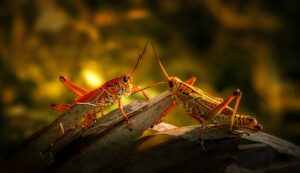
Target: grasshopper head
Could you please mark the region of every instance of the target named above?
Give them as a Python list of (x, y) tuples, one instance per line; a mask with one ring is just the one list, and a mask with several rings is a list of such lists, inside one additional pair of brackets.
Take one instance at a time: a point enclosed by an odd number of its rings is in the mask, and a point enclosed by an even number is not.
[(242, 127), (243, 128), (244, 128), (248, 129), (252, 131), (256, 131), (255, 132), (259, 131), (263, 129), (263, 127), (260, 123), (259, 125), (257, 121), (254, 117), (250, 117), (246, 120), (249, 122)]
[(130, 92), (132, 88), (132, 84), (133, 78), (131, 74), (124, 74), (126, 75), (122, 75), (120, 78), (121, 81), (123, 85), (127, 90), (128, 88)]
[(178, 87), (179, 87), (181, 80), (179, 78), (175, 77), (169, 77), (168, 80), (168, 88), (170, 92), (175, 93), (176, 93)]

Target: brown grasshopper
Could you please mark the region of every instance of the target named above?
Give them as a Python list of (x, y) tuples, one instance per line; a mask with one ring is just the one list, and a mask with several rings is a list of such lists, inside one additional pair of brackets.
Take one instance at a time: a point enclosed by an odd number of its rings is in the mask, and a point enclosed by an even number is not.
[[(172, 95), (173, 105), (166, 109), (162, 115), (163, 118), (166, 114), (176, 108), (178, 104), (182, 102), (185, 110), (191, 117), (199, 121), (201, 125), (200, 132), (200, 137), (202, 141), (203, 135), (203, 131), (204, 125), (206, 121), (211, 121), (216, 124), (225, 125), (229, 125), (230, 131), (240, 134), (249, 134), (245, 132), (238, 130), (233, 130), (233, 127), (244, 129), (248, 129), (252, 131), (256, 132), (262, 129), (262, 125), (258, 124), (256, 119), (253, 116), (237, 114), (238, 106), (242, 96), (242, 92), (238, 89), (235, 91), (227, 99), (223, 100), (222, 98), (216, 97), (204, 91), (197, 87), (193, 86), (197, 78), (193, 77), (184, 82), (176, 77), (169, 76), (163, 66), (152, 43), (153, 51), (162, 71), (168, 82), (168, 88)], [(233, 109), (228, 106), (235, 98), (236, 101)], [(161, 122), (160, 119), (156, 124)]]

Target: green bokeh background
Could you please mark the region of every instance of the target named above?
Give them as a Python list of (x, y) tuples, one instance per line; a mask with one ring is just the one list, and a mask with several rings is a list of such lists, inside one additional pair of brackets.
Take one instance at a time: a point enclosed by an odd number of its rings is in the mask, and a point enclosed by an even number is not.
[[(191, 76), (197, 77), (196, 86), (213, 94), (224, 98), (231, 94), (234, 89), (239, 88), (243, 91), (243, 97), (239, 109), (239, 113), (254, 115), (264, 127), (265, 131), (300, 144), (300, 105), (299, 60), (300, 56), (299, 41), (300, 2), (292, 0), (281, 1), (277, 0), (254, 0), (250, 1), (232, 0), (189, 0), (185, 1), (173, 0), (133, 0), (123, 1), (77, 0), (71, 1), (65, 0), (49, 1), (51, 0), (15, 1), (5, 0), (0, 2), (0, 142), (0, 156), (1, 160), (12, 149), (37, 130), (55, 119), (60, 115), (49, 107), (52, 102), (69, 103), (75, 98), (58, 80), (59, 75), (64, 74), (81, 85), (90, 89), (99, 84), (125, 73), (129, 73), (147, 41), (154, 41), (159, 55), (169, 73), (184, 80)], [(138, 69), (134, 79), (134, 85), (146, 86), (152, 83), (165, 80), (154, 59), (152, 50), (148, 49)], [(163, 120), (179, 126), (197, 124), (194, 120), (188, 117), (180, 106)], [(152, 98), (167, 89), (165, 85), (147, 91)], [(126, 103), (143, 99), (139, 93), (124, 101)], [(95, 76), (95, 81), (91, 83), (90, 75)]]

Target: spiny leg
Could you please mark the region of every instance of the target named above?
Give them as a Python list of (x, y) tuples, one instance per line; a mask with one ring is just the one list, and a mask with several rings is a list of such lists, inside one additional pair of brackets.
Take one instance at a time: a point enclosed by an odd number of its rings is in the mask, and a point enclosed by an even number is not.
[(151, 128), (152, 128), (156, 125), (160, 124), (162, 121), (163, 117), (164, 117), (170, 112), (177, 107), (179, 103), (174, 103), (169, 107), (161, 114), (159, 119), (156, 121), (152, 123)]
[(204, 140), (204, 122), (201, 122), (203, 123), (199, 123), (201, 124), (200, 133), (200, 141), (202, 149), (203, 150), (207, 150), (205, 149)]
[(242, 92), (238, 89), (234, 94), (235, 94), (237, 99), (235, 103), (232, 115), (230, 121), (231, 119), (230, 125), (229, 125), (231, 132), (233, 127), (234, 121), (238, 107), (242, 96)]
[(220, 114), (226, 107), (230, 103), (236, 98), (237, 99), (234, 106), (233, 113), (232, 113), (229, 126), (231, 131), (232, 131), (233, 126), (235, 117), (236, 116), (236, 112), (238, 108), (239, 103), (242, 95), (241, 91), (238, 88), (234, 93), (225, 100), (216, 106), (208, 112), (206, 116), (207, 116), (207, 120), (209, 120)]
[(150, 100), (149, 99), (147, 95), (144, 91), (146, 89), (150, 88), (164, 84), (168, 83), (166, 82), (157, 82), (159, 83), (155, 83), (146, 87), (142, 88), (138, 86), (139, 87), (135, 87), (131, 89), (130, 95), (132, 95), (138, 92), (142, 92), (146, 100)]
[(69, 79), (63, 76), (60, 76), (60, 80), (66, 87), (72, 91), (75, 95), (80, 96), (88, 92), (88, 90), (78, 85)]
[(89, 113), (85, 115), (85, 119), (83, 124), (82, 127), (84, 129), (90, 127), (90, 125), (89, 120), (92, 119), (93, 120), (92, 123), (92, 125), (95, 121), (94, 120), (96, 116), (96, 114), (94, 113)]
[(198, 120), (198, 121), (201, 125), (200, 129), (200, 133), (199, 137), (201, 146), (203, 150), (207, 150), (205, 149), (204, 140), (204, 130), (205, 120), (202, 118), (198, 116), (200, 115), (196, 114), (191, 114), (191, 116), (197, 120)]
[(82, 127), (84, 129), (89, 127), (89, 119), (92, 119), (92, 124), (94, 124), (95, 123), (97, 119), (96, 118), (96, 114), (100, 112), (100, 110), (103, 114), (103, 109), (100, 108), (99, 110), (99, 105), (97, 105), (97, 103), (81, 102), (77, 102), (74, 104), (83, 105), (87, 105), (95, 107), (95, 109), (94, 109), (90, 112), (85, 115), (85, 119), (83, 124)]
[(139, 86), (135, 87), (133, 87), (131, 92), (133, 93), (141, 91), (143, 95), (146, 100), (149, 100), (149, 98), (145, 91), (141, 89), (143, 88)]
[[(104, 111), (100, 111), (100, 117), (99, 118), (103, 117), (104, 115)], [(95, 123), (96, 123), (98, 119), (97, 120), (97, 116), (95, 116), (93, 120), (94, 122)], [(98, 113), (99, 113), (99, 112), (98, 111)]]
[(82, 127), (84, 129), (88, 127), (89, 125), (89, 120), (88, 115), (85, 115), (85, 119), (83, 124)]
[(199, 137), (200, 143), (203, 151), (205, 150), (204, 139), (204, 134), (203, 136), (204, 130), (204, 124), (205, 120), (201, 115), (195, 106), (191, 101), (193, 100), (189, 100), (184, 102), (183, 103), (184, 108), (189, 115), (193, 118), (197, 120), (198, 120), (198, 121), (201, 125), (202, 126), (198, 129), (200, 130)]
[(120, 111), (125, 118), (126, 122), (127, 120), (128, 125), (128, 129), (131, 130), (132, 130), (132, 127), (129, 121), (129, 119), (126, 113), (124, 112), (123, 107), (121, 101), (121, 99), (118, 99), (118, 107)]

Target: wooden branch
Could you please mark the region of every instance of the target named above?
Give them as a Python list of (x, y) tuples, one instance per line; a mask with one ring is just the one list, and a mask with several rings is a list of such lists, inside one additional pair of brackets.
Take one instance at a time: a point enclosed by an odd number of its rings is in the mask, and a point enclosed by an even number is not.
[[(180, 127), (176, 128), (175, 126), (164, 123), (154, 128), (159, 131), (157, 133), (140, 138), (135, 147), (137, 149), (125, 160), (115, 162), (111, 167), (101, 170), (105, 172), (128, 172), (132, 173), (139, 172), (197, 172), (246, 172), (250, 173), (255, 172), (260, 172), (275, 171), (279, 170), (285, 172), (297, 172), (300, 167), (300, 160), (297, 158), (291, 158), (287, 160), (287, 156), (283, 157), (285, 159), (280, 160), (281, 155), (273, 149), (278, 149), (278, 147), (272, 148), (276, 142), (281, 143), (282, 139), (270, 142), (270, 139), (274, 139), (272, 135), (268, 135), (263, 141), (260, 134), (266, 135), (262, 132), (245, 137), (251, 137), (251, 141), (258, 141), (263, 143), (248, 144), (238, 145), (238, 136), (231, 133), (227, 127), (215, 125), (206, 126), (204, 131), (205, 147), (205, 151), (202, 150), (199, 139), (199, 126)], [(138, 149), (142, 144), (163, 136), (173, 136), (161, 142), (142, 150)], [(284, 151), (285, 146), (292, 146), (296, 151), (299, 147), (284, 140), (286, 145), (281, 147), (279, 152), (285, 154), (290, 155), (291, 151), (288, 150)]]
[[(299, 157), (299, 147), (267, 134), (261, 132), (247, 137), (243, 137), (244, 139), (263, 143), (268, 145), (256, 144), (238, 145), (239, 136), (229, 132), (227, 127), (212, 125), (206, 126), (204, 131), (205, 147), (205, 151), (201, 148), (199, 137), (199, 126), (178, 127), (164, 123), (153, 128), (159, 132), (152, 135), (141, 137), (144, 131), (150, 127), (154, 121), (157, 121), (166, 108), (172, 105), (171, 96), (166, 92), (147, 102), (139, 102), (133, 103), (124, 107), (125, 112), (129, 115), (133, 127), (132, 131), (128, 130), (127, 122), (117, 109), (101, 118), (91, 127), (83, 131), (81, 127), (80, 119), (95, 107), (88, 105), (76, 105), (58, 118), (52, 123), (38, 132), (30, 138), (28, 143), (7, 161), (7, 167), (3, 169), (7, 172), (113, 172), (117, 171), (128, 172), (160, 172), (164, 171), (183, 172), (193, 172), (196, 170), (205, 172), (221, 172), (228, 170), (254, 170), (245, 163), (254, 164), (253, 160), (257, 160), (258, 154), (254, 152), (259, 151), (261, 160), (267, 156), (276, 154), (275, 149), (282, 153)], [(298, 168), (299, 159), (293, 159), (291, 164), (287, 163), (282, 163), (283, 166), (270, 165), (270, 171), (278, 168), (287, 170), (293, 168)], [(172, 137), (157, 143), (156, 137)], [(156, 144), (142, 149), (146, 141)], [(238, 162), (242, 160), (250, 158), (251, 152), (254, 157), (246, 162)], [(258, 166), (255, 170), (268, 170)]]
[[(292, 155), (297, 157), (300, 158), (300, 147), (285, 140), (266, 133), (265, 133), (261, 131), (260, 132), (254, 133), (248, 136), (249, 135), (243, 135), (242, 138), (248, 140), (255, 142), (260, 142), (270, 146), (271, 147), (275, 149), (279, 152), (283, 154)], [(155, 134), (158, 135), (162, 135), (160, 134), (170, 135), (176, 137), (180, 137), (185, 138), (191, 140), (199, 140), (199, 135), (198, 131), (200, 126), (192, 126), (176, 128), (175, 129), (173, 125), (171, 126), (165, 123), (160, 125), (160, 129), (165, 129), (161, 132), (158, 128), (158, 133)], [(228, 137), (233, 137), (233, 134), (232, 134), (227, 130), (219, 126), (220, 130), (213, 133), (208, 132), (210, 131), (212, 127), (215, 131), (214, 125), (211, 125), (206, 127), (207, 129), (205, 133), (204, 131), (204, 139), (208, 140), (210, 139), (214, 139)]]
[[(158, 120), (165, 106), (169, 106), (172, 104), (170, 95), (166, 92), (147, 102), (139, 102), (128, 105), (124, 107), (125, 112), (127, 113), (133, 126), (133, 130), (129, 131), (123, 116), (119, 112), (119, 110), (115, 110), (101, 118), (90, 128), (84, 131), (83, 132), (79, 122), (81, 118), (95, 107), (88, 105), (76, 105), (53, 122), (37, 134), (33, 135), (30, 142), (25, 146), (16, 154), (9, 159), (8, 163), (10, 172), (22, 172), (20, 171), (39, 172), (44, 171), (50, 167), (57, 167), (65, 161), (65, 168), (76, 169), (73, 164), (82, 166), (90, 164), (84, 159), (91, 159), (93, 155), (97, 161), (97, 158), (101, 164), (105, 165), (106, 162), (110, 162), (118, 155), (115, 151), (115, 155), (109, 152), (110, 150), (104, 147), (111, 147), (113, 150), (122, 152), (123, 148), (122, 147), (131, 143), (142, 134), (145, 129), (149, 128), (154, 121)], [(66, 152), (74, 147), (77, 148), (76, 155), (69, 159), (68, 158), (72, 153)], [(61, 123), (63, 125), (65, 133), (63, 135), (60, 125)], [(94, 170), (92, 164), (90, 167), (91, 171)], [(90, 162), (91, 164), (96, 162)]]
[[(199, 136), (199, 128), (186, 133), (192, 133), (192, 135), (187, 134), (182, 136), (178, 134), (178, 137), (166, 140), (165, 140), (153, 146), (148, 147), (145, 149), (138, 149), (140, 145), (148, 142), (159, 136), (166, 136), (167, 133), (162, 133), (146, 136), (138, 140), (134, 148), (136, 148), (126, 160), (115, 162), (114, 165), (103, 170), (105, 172), (125, 172), (136, 173), (141, 172), (145, 173), (160, 172), (222, 172), (229, 165), (235, 161), (234, 153), (237, 149), (236, 138), (224, 138), (220, 135), (224, 133), (224, 128), (210, 128), (205, 131), (205, 136), (212, 140), (205, 141), (205, 150), (202, 149), (199, 138), (194, 140), (193, 136)], [(235, 137), (231, 133), (228, 137)], [(220, 137), (224, 139), (218, 140)]]
[(263, 132), (259, 132), (255, 134), (250, 136), (243, 136), (243, 138), (248, 140), (256, 142), (260, 142), (266, 144), (275, 149), (279, 152), (284, 154), (296, 156), (296, 157), (300, 158), (300, 147), (285, 140)]

